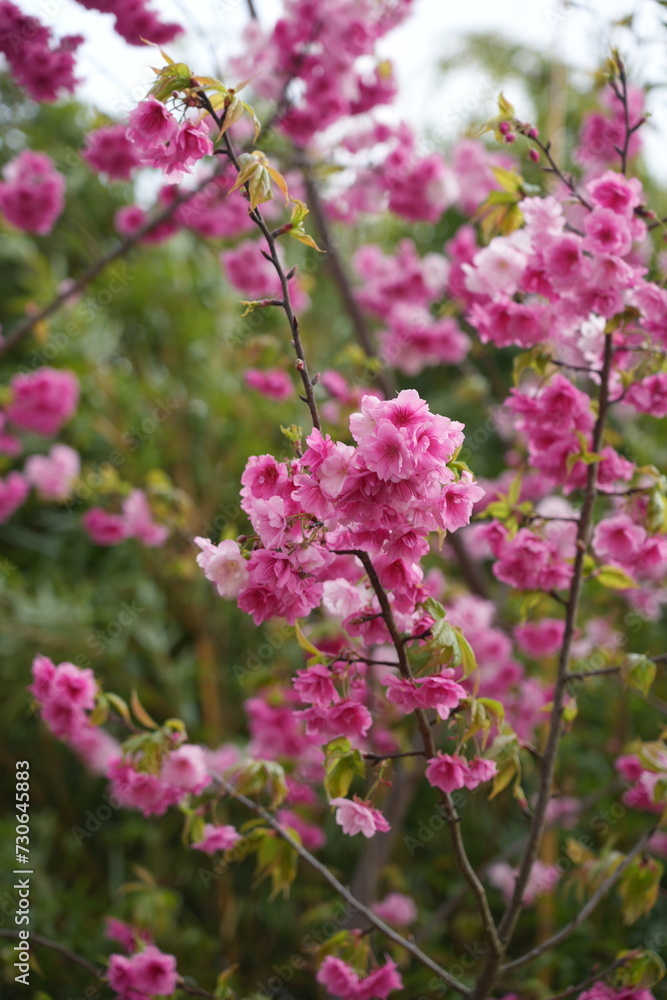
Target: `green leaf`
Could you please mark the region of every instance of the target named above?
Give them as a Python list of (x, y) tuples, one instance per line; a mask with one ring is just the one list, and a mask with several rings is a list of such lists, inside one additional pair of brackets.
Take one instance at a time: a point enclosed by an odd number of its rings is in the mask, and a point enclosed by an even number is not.
[(478, 665), (475, 654), (467, 639), (466, 639), (460, 626), (453, 626), (457, 639), (460, 652), (460, 664), (463, 669), (463, 677), (467, 679), (478, 667)]
[(105, 693), (104, 696), (109, 704), (115, 709), (126, 723), (131, 723), (131, 717), (129, 709), (125, 701), (119, 696), (113, 693)]
[[(610, 981), (613, 988), (619, 990), (626, 990), (630, 987), (634, 990), (647, 990), (654, 986), (665, 976), (667, 969), (661, 957), (656, 952), (646, 949), (634, 954), (630, 953), (628, 959), (619, 970), (611, 974)], [(623, 958), (623, 952), (618, 957)]]
[(483, 705), (487, 714), (498, 728), (503, 724), (505, 716), (504, 706), (497, 700), (486, 697), (478, 698), (479, 703)]
[(246, 763), (239, 769), (233, 769), (234, 784), (236, 789), (243, 794), (254, 795), (266, 790), (269, 794), (272, 808), (277, 808), (289, 794), (283, 767), (275, 761), (263, 760), (253, 760)]
[(306, 636), (297, 621), (294, 626), (296, 639), (301, 649), (313, 656), (317, 656), (321, 658), (325, 656)]
[(526, 370), (532, 369), (541, 377), (546, 376), (551, 359), (549, 355), (543, 353), (539, 346), (535, 346), (528, 351), (522, 352), (514, 357), (513, 362), (513, 380), (515, 386), (519, 384), (521, 377)]
[(605, 564), (601, 566), (595, 574), (595, 578), (599, 583), (608, 588), (616, 590), (633, 589), (639, 588), (637, 582), (619, 567)]
[[(270, 875), (272, 886), (270, 897), (271, 901), (281, 892), (285, 898), (289, 895), (289, 890), (296, 876), (298, 856), (292, 847), (274, 831), (267, 829), (261, 837), (257, 851), (257, 861), (256, 878), (258, 883)], [(295, 830), (289, 827), (289, 832), (296, 841), (300, 843), (301, 839)]]
[(133, 688), (130, 702), (132, 711), (136, 719), (147, 728), (155, 730), (159, 728), (158, 725), (147, 712), (142, 705), (137, 694), (136, 688)]
[(346, 796), (355, 776), (365, 777), (365, 762), (359, 750), (353, 750), (348, 739), (340, 737), (331, 741), (324, 747), (325, 753), (325, 778), (324, 785), (329, 799)]
[(619, 890), (623, 903), (622, 908), (624, 923), (630, 925), (652, 909), (658, 898), (660, 881), (664, 868), (662, 863), (652, 858), (639, 857), (633, 860), (621, 877), (619, 884)]
[(426, 613), (437, 621), (444, 620), (446, 616), (446, 611), (443, 605), (434, 598), (430, 596), (422, 605)]
[(656, 664), (646, 656), (642, 654), (628, 654), (621, 665), (621, 676), (626, 686), (639, 691), (646, 696), (652, 685), (657, 671)]

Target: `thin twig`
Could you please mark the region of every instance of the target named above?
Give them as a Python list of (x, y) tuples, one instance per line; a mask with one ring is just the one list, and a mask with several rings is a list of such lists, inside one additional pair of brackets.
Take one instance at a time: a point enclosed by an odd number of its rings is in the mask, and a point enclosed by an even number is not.
[[(524, 894), (542, 838), (554, 775), (567, 687), (572, 644), (574, 637), (584, 576), (584, 563), (590, 540), (593, 513), (597, 496), (598, 464), (588, 465), (586, 487), (578, 525), (572, 577), (567, 602), (564, 633), (560, 651), (547, 739), (542, 764), (539, 787), (526, 850), (519, 867), (512, 896), (498, 928), (503, 950), (509, 945), (522, 909)], [(605, 337), (601, 382), (598, 399), (598, 414), (593, 431), (591, 449), (595, 453), (600, 451), (609, 403), (610, 376), (613, 357), (613, 334), (609, 333)], [(474, 1000), (484, 1000), (490, 993), (499, 971), (500, 963), (497, 955), (490, 955), (480, 976), (473, 995)]]
[(564, 991), (548, 998), (548, 1000), (564, 1000), (568, 997), (581, 992), (587, 987), (606, 977), (612, 972), (626, 964), (638, 955), (640, 949), (634, 949), (616, 960), (604, 970), (589, 977), (578, 985), (570, 987)]
[[(443, 793), (442, 798), (446, 820), (448, 825), (458, 866), (468, 883), (477, 901), (479, 913), (493, 953), (496, 957), (502, 954), (501, 944), (484, 888), (469, 860), (460, 829), (460, 821), (453, 798), (450, 793)], [(404, 641), (399, 634), (388, 597), (380, 581), (370, 556), (362, 550), (335, 550), (336, 554), (347, 554), (356, 556), (362, 563), (377, 597), (385, 622), (398, 656), (398, 665), (401, 675), (407, 679), (414, 680)], [(435, 757), (436, 752), (432, 731), (423, 709), (416, 709), (414, 713), (421, 736), (425, 754), (428, 759)]]
[(621, 862), (598, 887), (590, 898), (573, 919), (553, 936), (542, 942), (528, 953), (500, 967), (499, 971), (503, 974), (526, 965), (546, 952), (551, 950), (567, 938), (585, 921), (644, 848), (650, 838), (658, 828), (659, 823), (655, 823), (642, 836)]
[[(287, 319), (292, 336), (292, 341), (297, 359), (297, 367), (304, 387), (305, 399), (310, 411), (314, 429), (321, 430), (321, 424), (312, 381), (308, 370), (300, 334), (299, 322), (293, 310), (289, 286), (289, 280), (278, 255), (276, 239), (273, 233), (266, 224), (260, 209), (256, 207), (249, 212), (250, 217), (262, 233), (269, 249), (269, 258), (278, 276), (282, 292), (282, 307)], [(225, 118), (218, 115), (204, 91), (199, 90), (198, 95), (202, 107), (208, 112), (220, 129), (223, 125)], [(228, 132), (225, 131), (223, 139), (227, 155), (237, 173), (242, 169)], [(248, 186), (246, 183), (245, 188), (249, 196)]]
[[(31, 932), (30, 935), (30, 941), (57, 952), (65, 957), (71, 962), (78, 965), (96, 978), (97, 980), (105, 970), (92, 964), (91, 962), (60, 943)], [(11, 930), (0, 930), (0, 937), (9, 938), (19, 938), (19, 932)]]
[(612, 666), (588, 671), (567, 672), (566, 681), (583, 680), (600, 676), (614, 674), (620, 672), (620, 666)]
[(284, 840), (291, 846), (293, 850), (326, 880), (338, 894), (367, 919), (375, 928), (411, 954), (422, 964), (438, 975), (442, 981), (466, 997), (471, 992), (468, 988), (422, 951), (411, 941), (405, 938), (379, 918), (375, 913), (360, 901), (333, 875), (329, 869), (316, 858), (281, 825), (272, 814), (255, 802), (238, 792), (223, 778), (216, 779), (229, 795), (260, 817)]
[(94, 263), (85, 271), (65, 290), (61, 292), (46, 306), (32, 315), (28, 316), (11, 331), (4, 340), (0, 341), (0, 359), (38, 324), (52, 315), (68, 300), (82, 290), (111, 264), (123, 256), (159, 225), (173, 216), (178, 209), (220, 176), (225, 167), (217, 170), (193, 189), (181, 193), (171, 203), (132, 233), (125, 237), (114, 250)]

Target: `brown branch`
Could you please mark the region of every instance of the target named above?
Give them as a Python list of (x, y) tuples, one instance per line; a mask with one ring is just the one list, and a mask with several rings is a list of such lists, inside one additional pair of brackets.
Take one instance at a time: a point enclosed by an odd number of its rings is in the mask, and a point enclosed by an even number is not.
[(180, 207), (189, 201), (223, 172), (224, 167), (217, 170), (193, 189), (181, 193), (171, 203), (132, 233), (125, 237), (113, 251), (90, 266), (72, 285), (52, 299), (50, 303), (17, 325), (0, 344), (0, 359), (39, 323), (52, 315), (69, 299), (82, 290), (111, 264), (123, 256), (159, 225), (171, 218)]
[(620, 666), (613, 666), (609, 667), (588, 671), (568, 672), (566, 676), (566, 681), (583, 680), (604, 675), (612, 675), (620, 672)]
[[(292, 336), (292, 341), (297, 359), (297, 367), (304, 387), (305, 399), (310, 411), (314, 429), (322, 430), (313, 384), (308, 370), (300, 334), (299, 322), (293, 310), (289, 286), (289, 281), (278, 255), (276, 238), (265, 222), (260, 209), (256, 207), (249, 212), (250, 217), (262, 233), (269, 249), (269, 258), (278, 276), (282, 292), (282, 300), (281, 305), (286, 316)], [(201, 89), (198, 94), (201, 105), (209, 114), (221, 129), (225, 118), (217, 114), (205, 92)], [(223, 139), (227, 156), (237, 173), (241, 173), (241, 166), (228, 132), (225, 131)], [(245, 183), (244, 187), (249, 197), (248, 185)]]
[[(584, 563), (590, 540), (593, 513), (597, 494), (598, 464), (588, 465), (586, 488), (578, 525), (572, 578), (567, 601), (564, 633), (561, 647), (546, 746), (544, 752), (537, 799), (531, 824), (527, 848), (520, 865), (511, 899), (498, 928), (503, 950), (509, 945), (523, 906), (523, 897), (542, 838), (554, 775), (567, 687), (571, 650), (577, 622), (579, 605), (584, 575)], [(598, 414), (593, 431), (591, 449), (595, 453), (600, 451), (609, 402), (609, 388), (613, 351), (613, 333), (608, 333), (605, 338), (601, 383), (598, 400)], [(474, 1000), (484, 1000), (490, 993), (499, 971), (500, 962), (497, 955), (492, 955), (487, 961), (475, 989)]]
[[(444, 792), (442, 798), (446, 821), (448, 825), (458, 866), (469, 885), (477, 901), (479, 913), (489, 941), (493, 955), (498, 957), (502, 955), (501, 944), (484, 888), (469, 860), (460, 829), (460, 820), (452, 795)], [(355, 555), (362, 563), (377, 597), (385, 622), (398, 656), (398, 665), (401, 675), (407, 679), (414, 680), (404, 641), (399, 634), (388, 597), (378, 577), (370, 556), (365, 551), (353, 549), (351, 550), (335, 550), (336, 554), (346, 554)], [(432, 732), (423, 709), (416, 709), (414, 713), (420, 733), (426, 758), (430, 759), (437, 756)]]
[(423, 965), (438, 975), (442, 981), (466, 997), (471, 992), (468, 988), (422, 951), (411, 941), (405, 938), (379, 918), (375, 913), (353, 895), (332, 873), (329, 869), (316, 858), (279, 823), (272, 814), (250, 799), (238, 792), (225, 779), (217, 778), (218, 782), (229, 795), (261, 818), (284, 840), (291, 846), (294, 851), (325, 879), (340, 896), (360, 913), (378, 930), (409, 953)]
[[(71, 962), (78, 965), (99, 980), (100, 974), (104, 970), (94, 965), (86, 959), (79, 955), (60, 943), (31, 932), (30, 935), (30, 941), (54, 951), (64, 956)], [(0, 937), (19, 939), (19, 932), (11, 930), (0, 930)]]

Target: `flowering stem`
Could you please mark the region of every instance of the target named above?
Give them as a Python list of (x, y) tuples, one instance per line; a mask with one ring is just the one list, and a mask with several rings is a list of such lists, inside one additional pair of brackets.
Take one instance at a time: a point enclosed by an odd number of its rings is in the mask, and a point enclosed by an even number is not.
[(551, 146), (551, 142), (544, 143), (536, 136), (529, 135), (528, 137), (541, 151), (545, 156), (549, 164), (549, 168), (543, 168), (545, 172), (553, 174), (561, 180), (583, 207), (590, 211), (593, 207), (579, 192), (571, 176), (565, 174), (558, 165), (550, 152)]
[(69, 299), (82, 290), (111, 264), (123, 256), (146, 236), (162, 223), (171, 218), (180, 207), (189, 201), (217, 178), (222, 171), (218, 169), (193, 189), (181, 193), (168, 205), (132, 233), (125, 237), (114, 250), (94, 263), (75, 281), (51, 300), (45, 307), (25, 319), (13, 329), (5, 339), (0, 341), (0, 359), (38, 324), (52, 315)]
[[(297, 359), (297, 367), (304, 387), (305, 399), (310, 411), (314, 429), (322, 430), (312, 381), (308, 370), (300, 334), (299, 322), (293, 310), (289, 286), (289, 281), (278, 255), (276, 239), (273, 233), (266, 224), (260, 209), (256, 207), (249, 212), (250, 217), (262, 233), (269, 249), (269, 258), (278, 276), (282, 292), (281, 305), (286, 316), (292, 336), (292, 341)], [(223, 139), (227, 156), (237, 173), (241, 173), (241, 165), (228, 133), (226, 130)], [(223, 126), (224, 118), (218, 115), (204, 92), (199, 90), (198, 94), (201, 105), (208, 112), (219, 127)], [(247, 183), (245, 187), (248, 192)]]
[(316, 858), (279, 823), (272, 814), (250, 799), (238, 792), (223, 778), (216, 779), (229, 796), (233, 798), (260, 817), (284, 840), (291, 846), (293, 850), (323, 877), (336, 891), (344, 899), (370, 922), (379, 931), (411, 954), (422, 964), (438, 975), (442, 981), (466, 997), (471, 992), (468, 988), (423, 952), (411, 941), (405, 938), (379, 918), (376, 914), (359, 900), (333, 875), (329, 869)]
[[(448, 825), (458, 866), (468, 883), (477, 901), (480, 916), (491, 946), (492, 954), (499, 957), (502, 955), (502, 947), (484, 888), (469, 860), (460, 829), (460, 820), (452, 795), (444, 792), (442, 798), (446, 821)], [(403, 677), (410, 680), (414, 678), (405, 647), (405, 643), (398, 632), (388, 597), (377, 575), (370, 556), (363, 550), (336, 550), (336, 554), (349, 554), (357, 556), (363, 564), (380, 605), (383, 617), (398, 656), (398, 668)], [(424, 752), (428, 760), (436, 756), (436, 750), (432, 732), (425, 713), (422, 709), (416, 708), (414, 713), (422, 739)]]
[[(588, 466), (586, 487), (577, 530), (573, 573), (566, 606), (565, 625), (559, 659), (547, 740), (543, 758), (537, 801), (534, 810), (527, 847), (518, 871), (512, 897), (498, 928), (503, 950), (509, 945), (523, 906), (523, 897), (542, 838), (550, 796), (561, 732), (561, 725), (565, 702), (572, 643), (576, 626), (583, 579), (584, 562), (590, 539), (593, 512), (598, 492), (597, 488), (598, 464), (594, 463)], [(591, 450), (596, 453), (600, 450), (609, 403), (609, 388), (613, 351), (613, 333), (605, 335), (604, 353), (598, 402), (598, 414), (593, 432)], [(475, 989), (474, 1000), (484, 1000), (491, 990), (496, 979), (500, 964), (498, 956), (494, 955), (488, 960)]]

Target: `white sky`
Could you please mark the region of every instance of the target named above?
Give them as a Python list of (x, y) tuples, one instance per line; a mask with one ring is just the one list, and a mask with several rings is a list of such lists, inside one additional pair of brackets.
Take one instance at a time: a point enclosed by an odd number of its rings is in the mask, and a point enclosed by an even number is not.
[[(453, 139), (469, 125), (495, 113), (494, 98), (499, 88), (477, 69), (459, 70), (444, 77), (437, 70), (438, 59), (455, 51), (461, 36), (473, 31), (495, 31), (558, 57), (581, 71), (590, 72), (600, 64), (613, 40), (626, 56), (631, 76), (638, 81), (664, 85), (652, 93), (649, 106), (653, 116), (645, 135), (652, 172), (667, 183), (667, 28), (660, 23), (667, 11), (654, 0), (589, 0), (570, 4), (563, 0), (417, 0), (411, 18), (383, 41), (381, 52), (395, 61), (402, 89), (397, 108), (401, 116), (439, 132), (446, 140)], [(122, 117), (144, 94), (152, 75), (145, 68), (153, 60), (146, 50), (126, 45), (112, 30), (113, 17), (84, 9), (72, 0), (19, 0), (21, 8), (54, 26), (58, 34), (81, 32), (88, 40), (79, 51), (78, 66), (85, 81), (79, 93), (107, 112)], [(186, 41), (178, 41), (168, 46), (171, 55), (184, 57), (200, 75), (214, 74), (214, 54), (223, 65), (228, 55), (239, 50), (240, 33), (248, 18), (246, 0), (153, 0), (153, 5), (167, 19), (193, 26)], [(271, 23), (280, 14), (281, 0), (254, 0), (263, 24)], [(505, 88), (520, 117), (529, 117), (530, 110), (518, 85)], [(626, 29), (610, 29), (611, 23), (634, 13), (634, 33), (642, 42), (638, 45)]]

